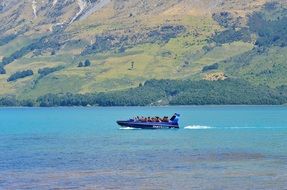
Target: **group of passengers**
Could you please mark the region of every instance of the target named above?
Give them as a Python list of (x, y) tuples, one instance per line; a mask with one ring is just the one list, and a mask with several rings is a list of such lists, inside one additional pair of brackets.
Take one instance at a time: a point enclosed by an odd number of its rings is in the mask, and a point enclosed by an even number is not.
[(162, 118), (158, 117), (145, 117), (141, 116), (141, 117), (138, 116), (134, 118), (135, 121), (146, 122), (169, 122), (169, 117), (166, 116)]

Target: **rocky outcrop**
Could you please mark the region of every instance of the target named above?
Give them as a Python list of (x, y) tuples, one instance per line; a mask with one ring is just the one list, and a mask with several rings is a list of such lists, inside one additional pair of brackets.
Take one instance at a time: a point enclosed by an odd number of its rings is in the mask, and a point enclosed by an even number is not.
[[(0, 25), (1, 23), (0, 32), (2, 28), (3, 33), (8, 32), (13, 28), (21, 26), (27, 26), (31, 28), (31, 29), (37, 27), (37, 30), (44, 28), (49, 24), (55, 25), (64, 24), (70, 24), (78, 20), (86, 18), (94, 12), (99, 10), (106, 5), (112, 1), (110, 0), (65, 0), (61, 1), (57, 0), (31, 0), (27, 1), (9, 0), (2, 0), (0, 3)], [(35, 18), (41, 18), (40, 20)]]

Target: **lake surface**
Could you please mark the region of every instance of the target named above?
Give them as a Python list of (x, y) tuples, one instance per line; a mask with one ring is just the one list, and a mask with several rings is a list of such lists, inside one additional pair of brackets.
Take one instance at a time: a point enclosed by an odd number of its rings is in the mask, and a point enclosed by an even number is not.
[[(106, 108), (0, 108), (0, 189), (33, 189), (37, 190), (56, 189), (205, 189), (219, 190), (226, 189), (244, 190), (250, 189), (254, 190), (287, 189), (287, 107), (279, 106), (202, 106), (197, 107), (128, 107)], [(176, 112), (181, 114), (180, 129), (162, 130), (132, 130), (120, 129), (114, 121), (140, 115), (152, 116), (159, 115), (171, 115)]]

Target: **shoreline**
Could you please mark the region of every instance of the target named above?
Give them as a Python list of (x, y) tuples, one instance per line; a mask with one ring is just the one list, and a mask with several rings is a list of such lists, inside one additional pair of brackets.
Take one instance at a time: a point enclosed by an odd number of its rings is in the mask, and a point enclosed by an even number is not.
[(4, 106), (0, 106), (0, 109), (4, 108), (4, 109), (8, 108), (10, 109), (35, 108), (153, 108), (172, 107), (287, 107), (287, 104), (275, 105), (277, 104), (262, 104), (256, 105), (258, 104), (228, 104), (210, 105), (206, 105), (202, 104), (204, 105), (173, 105), (155, 106), (53, 106), (49, 107), (33, 106), (32, 107), (26, 106)]

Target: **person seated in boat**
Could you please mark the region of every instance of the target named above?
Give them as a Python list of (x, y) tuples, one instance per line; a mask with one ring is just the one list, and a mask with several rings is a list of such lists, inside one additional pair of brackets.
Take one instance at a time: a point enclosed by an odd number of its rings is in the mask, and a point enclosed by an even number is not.
[(160, 118), (157, 116), (156, 115), (155, 121), (157, 122), (161, 122)]
[(164, 116), (162, 120), (162, 122), (169, 122), (169, 118), (166, 116)]
[(147, 120), (147, 122), (151, 122), (152, 121), (150, 117), (148, 117)]
[(139, 119), (140, 122), (145, 122), (145, 119), (142, 115)]

